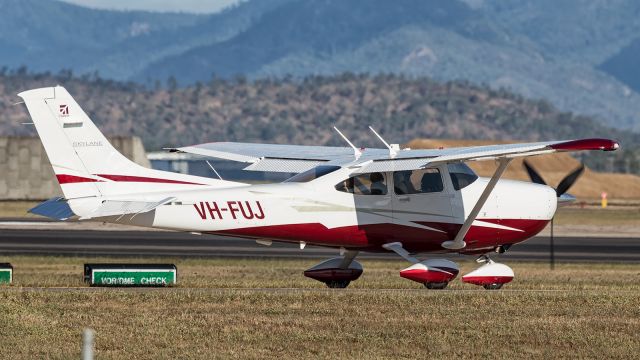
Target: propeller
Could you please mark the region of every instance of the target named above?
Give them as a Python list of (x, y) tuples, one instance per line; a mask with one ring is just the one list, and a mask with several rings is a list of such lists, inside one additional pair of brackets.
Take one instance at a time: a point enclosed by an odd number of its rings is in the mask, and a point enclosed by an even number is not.
[[(557, 196), (559, 205), (569, 203), (575, 201), (575, 197), (566, 193), (574, 184), (583, 173), (585, 169), (583, 162), (579, 166), (563, 178), (555, 189)], [(537, 171), (532, 167), (530, 163), (525, 160), (524, 159), (523, 164), (532, 182), (538, 184), (547, 185), (547, 184)], [(553, 271), (555, 266), (554, 235), (554, 218), (551, 219), (550, 234), (550, 266)]]
[[(575, 169), (561, 180), (557, 187), (555, 188), (556, 192), (558, 198), (562, 197), (574, 184), (583, 173), (585, 169), (584, 163), (581, 163), (580, 166)], [(534, 169), (528, 161), (524, 160), (523, 163), (526, 170), (532, 182), (538, 184), (547, 185), (547, 184), (537, 171)]]

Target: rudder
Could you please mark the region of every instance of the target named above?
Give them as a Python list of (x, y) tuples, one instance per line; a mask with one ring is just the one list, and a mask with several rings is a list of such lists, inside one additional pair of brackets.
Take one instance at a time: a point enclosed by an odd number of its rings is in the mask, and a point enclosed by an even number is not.
[(67, 199), (85, 197), (103, 196), (126, 193), (145, 192), (166, 189), (166, 185), (172, 185), (171, 188), (199, 185), (230, 185), (230, 183), (217, 180), (167, 172), (145, 168), (129, 160), (114, 148), (68, 92), (60, 86), (28, 90), (17, 95), (24, 100), (62, 190)]

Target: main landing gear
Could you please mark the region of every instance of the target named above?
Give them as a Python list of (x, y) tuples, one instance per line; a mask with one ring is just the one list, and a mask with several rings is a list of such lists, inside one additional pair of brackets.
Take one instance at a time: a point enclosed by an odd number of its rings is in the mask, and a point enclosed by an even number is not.
[[(400, 276), (407, 279), (421, 283), (428, 289), (442, 289), (446, 288), (449, 282), (455, 279), (459, 272), (459, 268), (457, 264), (451, 261), (444, 259), (432, 259), (421, 261), (414, 257), (402, 247), (400, 242), (384, 244), (382, 247), (395, 252), (405, 259), (414, 264), (400, 271)], [(490, 259), (486, 255), (482, 255), (476, 261), (483, 264), (481, 267), (463, 276), (462, 281), (468, 283), (481, 286), (488, 290), (495, 290), (499, 289), (506, 283), (512, 281), (514, 274), (512, 269), (504, 264), (496, 263)]]
[(382, 245), (383, 248), (394, 252), (413, 264), (407, 268), (400, 271), (400, 276), (407, 279), (421, 283), (428, 289), (443, 289), (447, 287), (448, 283), (454, 279), (459, 272), (459, 268), (457, 264), (451, 261), (444, 259), (432, 259), (420, 261), (405, 250), (400, 242), (394, 242)]
[(445, 289), (449, 283), (451, 281), (456, 277), (459, 272), (458, 264), (445, 259), (430, 259), (428, 260), (416, 263), (407, 268), (400, 271), (400, 276), (404, 278), (424, 284), (425, 287), (429, 289)]
[(330, 288), (346, 288), (353, 281), (359, 278), (363, 271), (362, 265), (354, 259), (358, 252), (356, 251), (347, 251), (343, 257), (337, 257), (322, 262), (305, 271), (304, 276), (323, 282)]
[[(393, 251), (414, 264), (400, 271), (400, 276), (407, 279), (421, 283), (428, 289), (438, 290), (446, 288), (451, 281), (455, 279), (459, 272), (459, 266), (452, 261), (444, 259), (432, 259), (420, 261), (407, 252), (399, 242), (382, 245), (387, 249)], [(310, 268), (304, 272), (305, 276), (324, 283), (330, 288), (347, 288), (352, 281), (358, 280), (363, 271), (362, 265), (355, 260), (358, 251), (346, 251), (343, 257), (336, 257), (322, 262)], [(496, 263), (485, 255), (481, 255), (476, 261), (484, 265), (462, 277), (463, 282), (481, 286), (488, 290), (497, 290), (514, 278), (513, 270), (504, 264)]]

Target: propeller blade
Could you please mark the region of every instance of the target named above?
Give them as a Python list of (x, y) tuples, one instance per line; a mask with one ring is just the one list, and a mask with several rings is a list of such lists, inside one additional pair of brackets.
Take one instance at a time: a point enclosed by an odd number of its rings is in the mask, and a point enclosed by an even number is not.
[(561, 181), (556, 189), (557, 196), (559, 197), (566, 193), (570, 188), (582, 174), (585, 169), (584, 164), (581, 165), (565, 177)]
[(538, 184), (547, 185), (546, 183), (537, 171), (525, 160), (524, 159), (523, 164), (532, 182)]

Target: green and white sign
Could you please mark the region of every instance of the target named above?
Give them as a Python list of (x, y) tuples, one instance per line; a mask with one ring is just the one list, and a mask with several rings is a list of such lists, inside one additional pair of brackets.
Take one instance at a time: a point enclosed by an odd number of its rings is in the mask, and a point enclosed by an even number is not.
[(101, 286), (166, 286), (176, 284), (177, 281), (175, 269), (105, 269), (93, 268), (91, 274), (91, 284)]
[(11, 284), (12, 282), (13, 273), (13, 269), (11, 265), (9, 264), (0, 264), (0, 284)]

